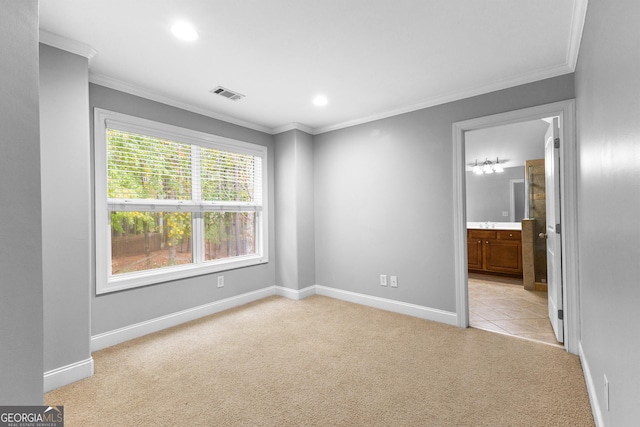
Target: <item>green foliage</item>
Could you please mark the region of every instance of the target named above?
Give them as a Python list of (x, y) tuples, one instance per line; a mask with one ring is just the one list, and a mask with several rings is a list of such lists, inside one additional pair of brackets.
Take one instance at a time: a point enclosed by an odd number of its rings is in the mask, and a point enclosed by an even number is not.
[(219, 212), (206, 212), (205, 215), (205, 239), (210, 242), (214, 244), (219, 245), (222, 241), (223, 236), (224, 218), (224, 214)]
[(108, 197), (113, 198), (132, 199), (187, 200), (191, 199), (191, 145), (108, 129), (107, 133), (108, 149)]
[(150, 232), (157, 232), (156, 220), (157, 214), (149, 212), (111, 212), (111, 219), (112, 229), (117, 232), (124, 234), (129, 234), (129, 230), (140, 230), (140, 234), (145, 228)]
[(175, 212), (173, 213), (165, 213), (164, 218), (166, 222), (167, 229), (168, 246), (175, 246), (191, 236), (191, 213)]
[(229, 201), (250, 202), (255, 201), (254, 190), (254, 171), (256, 159), (252, 156), (232, 153), (206, 148), (200, 148), (202, 199), (208, 201)]
[[(109, 199), (148, 200), (184, 200), (224, 202), (256, 202), (254, 177), (256, 169), (261, 167), (260, 158), (253, 156), (224, 151), (111, 129), (107, 129), (108, 195)], [(172, 248), (189, 241), (192, 231), (192, 216), (190, 212), (160, 212), (143, 210), (135, 212), (111, 211), (111, 224), (113, 236), (122, 236), (155, 233), (162, 233), (162, 246)], [(251, 219), (244, 213), (222, 212), (209, 212), (204, 214), (206, 243), (219, 248), (226, 243), (226, 254), (233, 252), (240, 256), (252, 241), (255, 216)], [(199, 171), (192, 168), (192, 157), (199, 158)], [(192, 175), (198, 173), (199, 177), (194, 183)]]

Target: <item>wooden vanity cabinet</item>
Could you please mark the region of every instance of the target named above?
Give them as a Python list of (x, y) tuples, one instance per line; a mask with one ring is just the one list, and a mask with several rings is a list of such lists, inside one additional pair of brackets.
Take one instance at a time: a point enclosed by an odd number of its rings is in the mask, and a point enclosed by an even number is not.
[(468, 238), (467, 240), (468, 250), (468, 266), (469, 270), (483, 270), (483, 261), (482, 240), (477, 238), (472, 239)]
[(522, 263), (522, 255), (521, 230), (488, 230), (468, 229), (467, 234), (468, 256), (468, 270), (477, 272), (506, 274), (521, 277), (523, 272)]

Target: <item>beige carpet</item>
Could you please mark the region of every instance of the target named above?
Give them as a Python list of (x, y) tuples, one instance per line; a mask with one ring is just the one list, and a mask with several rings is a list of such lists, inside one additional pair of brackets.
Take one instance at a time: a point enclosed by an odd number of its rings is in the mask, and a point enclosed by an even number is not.
[(593, 421), (579, 359), (559, 348), (476, 329), (462, 329), (314, 295), (302, 301), (273, 297), (128, 342), (94, 353), (95, 376), (45, 394), (46, 404), (65, 405), (65, 426), (475, 426), (592, 426)]

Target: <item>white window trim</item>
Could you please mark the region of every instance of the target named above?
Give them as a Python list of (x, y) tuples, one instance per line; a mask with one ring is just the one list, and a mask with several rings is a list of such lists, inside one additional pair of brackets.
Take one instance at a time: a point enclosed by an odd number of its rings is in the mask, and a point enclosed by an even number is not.
[[(95, 162), (96, 294), (102, 294), (180, 279), (266, 263), (269, 261), (268, 250), (268, 159), (266, 147), (246, 142), (179, 127), (102, 109), (94, 108), (94, 158)], [(211, 261), (176, 266), (139, 272), (111, 275), (111, 235), (109, 209), (107, 195), (107, 147), (106, 130), (108, 126), (115, 129), (227, 151), (262, 157), (262, 209), (258, 211), (256, 238), (256, 254)], [(222, 206), (244, 211), (252, 211), (257, 210), (255, 206), (245, 203), (195, 203), (191, 201), (167, 203), (166, 201), (146, 200), (129, 201), (124, 199), (116, 202), (119, 210), (133, 210), (142, 205), (165, 211), (183, 210), (192, 212), (195, 217), (202, 216), (204, 212), (221, 210)], [(194, 237), (193, 242), (194, 258), (200, 249)]]

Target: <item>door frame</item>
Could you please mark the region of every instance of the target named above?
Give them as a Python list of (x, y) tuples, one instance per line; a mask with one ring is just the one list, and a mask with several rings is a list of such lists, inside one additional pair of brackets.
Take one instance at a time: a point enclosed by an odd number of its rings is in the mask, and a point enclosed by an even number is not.
[(561, 192), (560, 203), (562, 231), (561, 236), (563, 298), (565, 350), (577, 355), (580, 332), (580, 316), (578, 270), (577, 209), (577, 147), (575, 133), (575, 99), (563, 101), (453, 123), (453, 165), (454, 197), (454, 251), (457, 325), (465, 329), (469, 326), (468, 282), (466, 234), (466, 193), (465, 132), (475, 130), (556, 116), (559, 117), (561, 141), (560, 150), (560, 184)]

